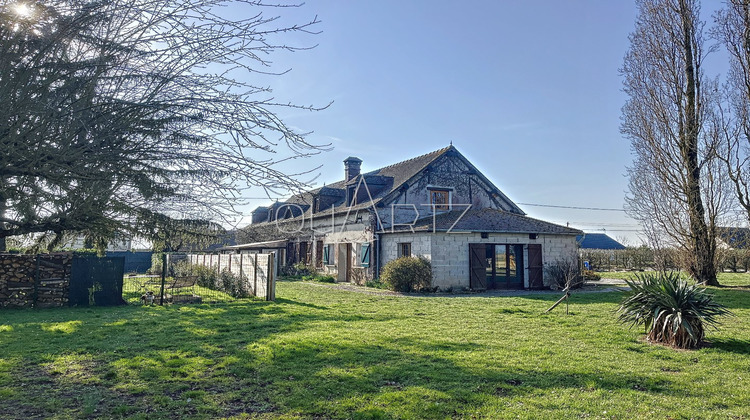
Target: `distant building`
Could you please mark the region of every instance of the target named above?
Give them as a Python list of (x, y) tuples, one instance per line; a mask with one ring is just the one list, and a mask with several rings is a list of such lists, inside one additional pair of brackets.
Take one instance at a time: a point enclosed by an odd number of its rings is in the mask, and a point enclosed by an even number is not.
[(581, 249), (592, 250), (622, 250), (627, 248), (617, 241), (605, 234), (601, 233), (585, 233), (585, 234), (577, 236), (577, 241)]
[[(128, 251), (132, 249), (132, 239), (120, 237), (117, 237), (108, 242), (106, 249), (106, 251), (111, 251), (115, 252)], [(75, 250), (90, 248), (92, 246), (87, 246), (86, 241), (84, 236), (77, 236), (69, 242), (64, 245), (63, 248), (67, 248)]]
[(718, 227), (717, 232), (718, 240), (720, 245), (726, 248), (737, 249), (745, 249), (750, 247), (750, 228), (730, 227)]

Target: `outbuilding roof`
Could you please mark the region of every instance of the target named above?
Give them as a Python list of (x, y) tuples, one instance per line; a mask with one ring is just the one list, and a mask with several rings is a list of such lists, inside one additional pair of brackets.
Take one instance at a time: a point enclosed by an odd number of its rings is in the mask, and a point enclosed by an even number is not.
[(577, 241), (579, 242), (580, 248), (586, 249), (617, 250), (626, 249), (625, 246), (603, 233), (585, 233), (587, 234), (577, 236)]
[(578, 235), (583, 233), (579, 230), (543, 221), (526, 216), (491, 208), (465, 209), (455, 210), (419, 219), (412, 226), (400, 225), (395, 227), (392, 232), (408, 232), (412, 229), (416, 232), (477, 232), (500, 233), (519, 233), (523, 234), (530, 233), (545, 234)]

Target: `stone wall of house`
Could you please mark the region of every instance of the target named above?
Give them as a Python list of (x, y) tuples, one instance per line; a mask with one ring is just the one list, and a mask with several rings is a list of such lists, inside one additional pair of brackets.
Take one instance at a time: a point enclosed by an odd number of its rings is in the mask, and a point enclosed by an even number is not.
[(427, 217), (433, 215), (430, 193), (430, 188), (444, 188), (450, 191), (450, 200), (454, 210), (465, 210), (469, 204), (473, 208), (496, 208), (508, 211), (512, 209), (503, 198), (492, 193), (493, 186), (487, 183), (469, 166), (460, 159), (454, 156), (444, 156), (433, 164), (429, 171), (424, 172), (396, 197), (393, 203), (377, 209), (385, 231), (394, 225), (411, 224), (417, 218)]
[(398, 246), (399, 243), (411, 243), (411, 255), (415, 257), (422, 257), (430, 261), (435, 257), (432, 253), (432, 235), (427, 233), (396, 233), (394, 234), (387, 234), (381, 235), (381, 267), (389, 262), (398, 258), (399, 251)]
[(0, 307), (55, 307), (68, 305), (71, 268), (73, 253), (58, 253), (60, 254), (34, 255), (0, 254)]
[[(558, 261), (576, 259), (578, 247), (574, 235), (538, 235), (537, 239), (530, 239), (528, 234), (489, 234), (487, 238), (481, 238), (481, 233), (438, 233), (406, 233), (386, 234), (381, 236), (382, 265), (397, 258), (398, 248), (398, 243), (405, 242), (412, 243), (412, 256), (423, 256), (430, 259), (432, 266), (434, 287), (460, 289), (469, 287), (469, 243), (522, 244), (541, 244), (543, 263), (545, 267)], [(528, 272), (528, 250), (524, 246), (524, 258), (525, 288), (529, 285)], [(545, 286), (549, 287), (551, 283), (545, 272), (543, 281)]]
[[(335, 219), (335, 223), (330, 218), (326, 218), (313, 220), (313, 226), (317, 232), (328, 232), (319, 236), (315, 239), (323, 241), (323, 246), (334, 244), (333, 264), (322, 264), (321, 273), (336, 277), (338, 281), (346, 281), (346, 273), (342, 271), (342, 258), (345, 258), (350, 268), (350, 281), (356, 284), (362, 284), (373, 278), (374, 268), (374, 245), (371, 245), (371, 255), (369, 267), (360, 266), (359, 254), (360, 244), (373, 242), (374, 220), (375, 216), (365, 209), (357, 212), (352, 212), (349, 216), (341, 215)], [(346, 247), (341, 245), (350, 244), (350, 251), (346, 256)], [(312, 246), (317, 247), (317, 242)], [(313, 253), (315, 255), (316, 247)]]

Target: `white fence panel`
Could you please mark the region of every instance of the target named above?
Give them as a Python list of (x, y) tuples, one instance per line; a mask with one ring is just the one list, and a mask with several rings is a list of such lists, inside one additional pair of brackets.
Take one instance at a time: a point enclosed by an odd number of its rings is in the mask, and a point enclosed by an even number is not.
[(276, 276), (275, 255), (272, 253), (268, 254), (235, 254), (205, 255), (193, 254), (188, 256), (189, 261), (194, 264), (211, 267), (217, 270), (217, 273), (225, 269), (229, 270), (244, 281), (242, 287), (253, 295), (271, 301), (275, 300), (275, 284)]

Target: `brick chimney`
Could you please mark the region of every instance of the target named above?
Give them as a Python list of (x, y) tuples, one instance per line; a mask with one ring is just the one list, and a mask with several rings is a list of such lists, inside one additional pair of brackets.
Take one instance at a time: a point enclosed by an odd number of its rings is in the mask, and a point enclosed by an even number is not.
[(348, 181), (360, 174), (360, 168), (362, 161), (361, 159), (354, 157), (349, 157), (344, 160), (345, 177), (345, 181)]

